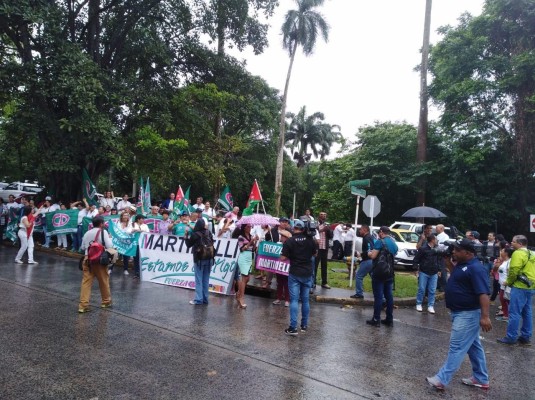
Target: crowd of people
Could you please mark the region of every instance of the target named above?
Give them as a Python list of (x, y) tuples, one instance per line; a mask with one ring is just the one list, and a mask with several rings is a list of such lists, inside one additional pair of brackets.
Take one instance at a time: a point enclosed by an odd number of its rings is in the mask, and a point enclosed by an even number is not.
[[(118, 228), (125, 232), (150, 232), (144, 218), (158, 217), (157, 233), (183, 236), (187, 246), (198, 250), (207, 241), (212, 244), (215, 238), (237, 239), (239, 251), (235, 276), (235, 301), (240, 309), (246, 309), (245, 289), (253, 271), (255, 253), (260, 242), (267, 240), (282, 244), (281, 260), (289, 260), (288, 276), (276, 274), (277, 296), (274, 305), (284, 304), (290, 310), (290, 323), (285, 333), (292, 336), (307, 332), (309, 316), (309, 297), (317, 282), (328, 290), (327, 262), (332, 239), (332, 259), (351, 256), (356, 235), (362, 237), (362, 252), (357, 255), (360, 262), (355, 275), (356, 291), (352, 298), (363, 298), (363, 279), (371, 274), (374, 300), (373, 317), (365, 322), (372, 326), (393, 326), (393, 264), (391, 275), (378, 279), (378, 265), (392, 259), (399, 249), (386, 226), (379, 227), (376, 240), (371, 236), (369, 226), (362, 224), (357, 233), (350, 224), (339, 224), (332, 230), (325, 212), (320, 212), (316, 221), (309, 210), (299, 219), (280, 218), (275, 226), (262, 226), (240, 223), (241, 215), (238, 206), (231, 211), (215, 210), (199, 196), (191, 210), (176, 215), (174, 194), (160, 204), (154, 205), (143, 216), (126, 196), (116, 203), (112, 192), (107, 192), (98, 205), (91, 205), (85, 200), (73, 202), (68, 207), (79, 209), (78, 232), (71, 235), (72, 250), (87, 253), (92, 242), (96, 241), (105, 215), (119, 214)], [(446, 307), (451, 311), (452, 331), (447, 359), (436, 375), (426, 378), (430, 385), (440, 390), (445, 389), (467, 353), (472, 364), (473, 376), (461, 380), (466, 385), (487, 389), (489, 384), (485, 355), (479, 336), (480, 329), (486, 332), (492, 329), (489, 307), (490, 302), (498, 298), (501, 305), (494, 319), (507, 323), (507, 335), (497, 341), (505, 345), (530, 345), (532, 334), (532, 298), (535, 293), (535, 253), (528, 250), (526, 237), (518, 234), (508, 243), (502, 235), (489, 232), (486, 241), (481, 242), (479, 232), (467, 231), (464, 238), (453, 241), (445, 234), (443, 225), (436, 225), (434, 234), (432, 225), (424, 225), (413, 264), (418, 280), (416, 310), (421, 313), (427, 296), (427, 313), (435, 315), (435, 295), (437, 290), (445, 292)], [(27, 251), (29, 264), (36, 264), (33, 255), (33, 231), (36, 217), (67, 207), (48, 198), (38, 208), (30, 201), (22, 200), (20, 205), (10, 198), (7, 204), (0, 201), (0, 213), (12, 207), (20, 208), (18, 237), (21, 245), (15, 263), (22, 263), (22, 258)], [(87, 313), (92, 280), (97, 277), (101, 291), (103, 309), (112, 305), (108, 279), (113, 269), (92, 268), (86, 257), (83, 266), (84, 274), (80, 296), (79, 313)], [(207, 259), (194, 250), (195, 294), (190, 305), (209, 304), (209, 277), (214, 255)], [(261, 272), (253, 278), (262, 279), (264, 289), (271, 286), (275, 274)], [(82, 220), (85, 216), (92, 218), (93, 228), (82, 237)], [(133, 258), (134, 278), (140, 278), (139, 249)], [(122, 255), (124, 275), (128, 275), (130, 256)], [(101, 241), (105, 247), (112, 247), (110, 236), (106, 233)], [(304, 229), (307, 222), (318, 222), (311, 234)], [(67, 239), (58, 237), (58, 248), (67, 248)], [(45, 229), (43, 248), (51, 245)], [(301, 318), (298, 324), (299, 304), (301, 304)], [(385, 318), (381, 319), (382, 308), (387, 312)]]

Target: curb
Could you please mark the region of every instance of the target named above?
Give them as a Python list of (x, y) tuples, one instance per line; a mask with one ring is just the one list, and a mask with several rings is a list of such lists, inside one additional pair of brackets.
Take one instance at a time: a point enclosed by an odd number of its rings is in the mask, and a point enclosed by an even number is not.
[[(318, 303), (347, 305), (352, 306), (373, 306), (374, 301), (373, 298), (355, 299), (349, 297), (354, 292), (348, 291), (348, 296), (346, 297), (339, 297), (311, 294), (310, 299)], [(246, 294), (267, 298), (276, 298), (276, 289), (268, 288), (262, 288), (261, 285), (248, 284), (246, 290)], [(78, 259), (83, 255), (63, 250), (57, 250), (53, 248), (44, 248), (41, 246), (35, 246), (34, 251), (63, 256), (64, 257), (75, 259)], [(400, 307), (410, 307), (416, 305), (416, 297), (400, 298), (394, 297), (394, 305)], [(438, 292), (436, 295), (436, 301), (444, 300), (444, 293)], [(9, 247), (17, 247), (10, 244)], [(117, 261), (115, 265), (119, 265), (119, 261)], [(4, 241), (3, 245), (6, 245)]]

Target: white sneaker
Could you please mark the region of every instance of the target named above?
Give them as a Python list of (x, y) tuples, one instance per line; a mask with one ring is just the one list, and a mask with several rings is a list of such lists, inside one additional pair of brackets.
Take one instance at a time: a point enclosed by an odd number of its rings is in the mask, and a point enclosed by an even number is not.
[(28, 264), (38, 264), (38, 262), (34, 261), (28, 261)]
[(123, 274), (125, 275), (129, 275), (129, 272), (126, 270), (124, 270)]
[(423, 310), (422, 306), (421, 304), (417, 304), (416, 306), (416, 310), (419, 312), (422, 312)]
[(429, 307), (428, 308), (428, 313), (433, 314), (435, 314), (435, 311), (433, 306)]
[(272, 305), (273, 303), (273, 305), (277, 305), (281, 304), (281, 301), (277, 299), (278, 300), (273, 301)]
[(287, 301), (286, 300), (284, 305), (285, 307), (289, 307), (289, 302)]
[(108, 275), (111, 275), (112, 271), (112, 269), (108, 269), (107, 273), (108, 271)]
[(20, 259), (15, 259), (15, 263), (19, 264), (23, 264), (23, 261), (19, 260)]

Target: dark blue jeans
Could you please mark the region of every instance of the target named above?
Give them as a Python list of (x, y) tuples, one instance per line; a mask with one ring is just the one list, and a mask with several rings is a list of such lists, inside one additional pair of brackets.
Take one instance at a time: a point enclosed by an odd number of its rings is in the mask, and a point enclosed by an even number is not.
[(374, 299), (374, 313), (373, 318), (376, 322), (380, 320), (382, 307), (383, 298), (385, 298), (387, 307), (386, 310), (386, 321), (393, 321), (393, 278), (383, 282), (373, 278), (372, 274), (372, 284)]

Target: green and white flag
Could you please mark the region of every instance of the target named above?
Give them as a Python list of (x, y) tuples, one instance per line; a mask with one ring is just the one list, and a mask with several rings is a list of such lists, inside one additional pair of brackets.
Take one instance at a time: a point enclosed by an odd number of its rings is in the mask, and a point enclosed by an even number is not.
[(77, 232), (78, 223), (77, 223), (79, 210), (75, 209), (76, 210), (60, 210), (53, 212), (46, 213), (46, 217), (47, 235), (57, 235), (62, 234), (73, 233)]
[(144, 210), (144, 194), (143, 179), (144, 178), (140, 177), (140, 185), (138, 201), (136, 205), (137, 209), (136, 213), (141, 215), (145, 214), (146, 210)]
[(228, 185), (224, 188), (224, 189), (220, 196), (217, 203), (221, 204), (222, 208), (228, 211), (232, 211), (233, 207), (233, 198)]
[(92, 182), (85, 168), (83, 170), (83, 185), (82, 190), (83, 194), (83, 198), (85, 198), (90, 205), (97, 205), (98, 207), (98, 203), (97, 190), (95, 186)]
[(137, 247), (140, 234), (139, 232), (131, 233), (127, 233), (118, 228), (117, 224), (112, 220), (109, 221), (108, 229), (112, 239), (113, 246), (120, 254), (128, 256), (136, 256)]
[(151, 195), (150, 188), (149, 177), (147, 177), (147, 179), (145, 189), (143, 195), (143, 200), (144, 208), (145, 212), (149, 212), (151, 208)]

